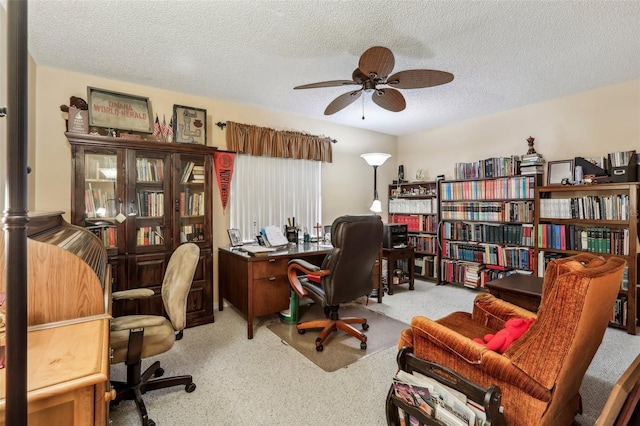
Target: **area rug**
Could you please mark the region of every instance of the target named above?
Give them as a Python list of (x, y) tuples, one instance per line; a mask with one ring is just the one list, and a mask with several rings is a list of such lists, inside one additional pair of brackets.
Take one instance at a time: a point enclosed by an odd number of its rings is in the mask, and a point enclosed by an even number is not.
[[(380, 351), (396, 345), (401, 331), (410, 326), (405, 323), (368, 309), (359, 304), (351, 304), (340, 307), (340, 317), (354, 316), (366, 318), (370, 327), (364, 332), (367, 336), (367, 350), (360, 349), (360, 341), (341, 331), (337, 331), (327, 338), (324, 344), (324, 349), (321, 353), (315, 350), (315, 341), (321, 329), (308, 329), (305, 334), (299, 334), (294, 324), (287, 324), (278, 320), (266, 327), (280, 337), (283, 342), (292, 347), (325, 371), (332, 372), (345, 367), (357, 361)], [(317, 303), (313, 305), (300, 307), (301, 314), (300, 321), (325, 318), (322, 309)], [(356, 329), (361, 330), (361, 325), (355, 325)]]

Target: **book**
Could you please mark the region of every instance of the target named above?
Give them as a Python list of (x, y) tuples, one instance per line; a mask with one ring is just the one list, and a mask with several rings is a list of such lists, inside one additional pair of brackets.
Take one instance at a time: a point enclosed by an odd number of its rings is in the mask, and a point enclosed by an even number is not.
[(195, 163), (191, 161), (186, 164), (181, 177), (181, 182), (186, 182), (188, 181), (194, 167), (195, 167)]

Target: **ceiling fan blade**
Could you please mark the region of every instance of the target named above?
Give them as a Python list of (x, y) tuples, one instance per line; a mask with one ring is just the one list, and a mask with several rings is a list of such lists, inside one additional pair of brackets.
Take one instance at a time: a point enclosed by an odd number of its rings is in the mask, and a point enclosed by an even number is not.
[(394, 89), (389, 88), (385, 89), (378, 89), (374, 92), (372, 96), (372, 100), (379, 106), (390, 111), (397, 112), (404, 110), (406, 106), (406, 102), (402, 94), (398, 91)]
[(390, 85), (395, 88), (405, 89), (422, 88), (431, 87), (444, 84), (451, 82), (454, 78), (453, 74), (442, 71), (422, 69), (418, 69), (414, 70), (400, 71), (387, 78), (386, 84)]
[(333, 87), (338, 86), (355, 85), (359, 84), (354, 81), (348, 80), (333, 80), (331, 81), (327, 81), (309, 84), (294, 87), (294, 89), (307, 89), (314, 88)]
[(359, 98), (362, 93), (362, 89), (350, 92), (348, 92), (339, 96), (330, 103), (325, 110), (324, 115), (330, 115), (335, 113), (341, 110), (349, 105)]
[(387, 47), (375, 46), (366, 50), (361, 56), (359, 63), (359, 69), (367, 76), (374, 74), (381, 78), (387, 77), (392, 70), (395, 64), (395, 59), (393, 54)]

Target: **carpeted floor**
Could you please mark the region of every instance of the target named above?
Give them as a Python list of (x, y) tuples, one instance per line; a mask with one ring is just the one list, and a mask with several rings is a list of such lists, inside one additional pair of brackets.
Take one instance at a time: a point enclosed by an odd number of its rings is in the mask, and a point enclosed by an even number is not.
[[(330, 373), (321, 369), (268, 329), (274, 317), (262, 317), (254, 321), (255, 335), (253, 340), (246, 339), (246, 319), (233, 308), (226, 308), (223, 312), (215, 311), (215, 323), (185, 330), (183, 339), (177, 342), (170, 351), (153, 359), (161, 361), (166, 371), (165, 375), (192, 374), (198, 389), (188, 395), (182, 388), (154, 391), (144, 395), (149, 415), (160, 426), (189, 424), (200, 425), (364, 425), (386, 425), (384, 406), (387, 391), (397, 369), (395, 345), (387, 348)], [(614, 383), (640, 352), (640, 336), (632, 336), (619, 329), (608, 328), (602, 344), (587, 372), (581, 388), (584, 413), (575, 419), (583, 426), (593, 425)], [(405, 285), (396, 287), (392, 296), (385, 295), (381, 304), (370, 301), (368, 308), (406, 323), (415, 315), (439, 318), (453, 311), (470, 311), (476, 291), (454, 286), (436, 286), (432, 283), (417, 281), (415, 291), (408, 291)], [(111, 414), (114, 426), (140, 426), (134, 403), (127, 401), (118, 405)], [(125, 376), (124, 364), (111, 367), (112, 378), (117, 381)], [(143, 367), (148, 366), (152, 360), (143, 362)]]
[[(359, 340), (341, 331), (337, 331), (331, 334), (325, 342), (323, 352), (317, 352), (315, 345), (315, 340), (319, 333), (320, 329), (311, 329), (303, 334), (299, 334), (294, 324), (287, 324), (276, 319), (267, 328), (277, 335), (282, 341), (295, 349), (325, 371), (330, 372), (335, 371), (366, 357), (393, 346), (397, 345), (399, 333), (409, 325), (366, 308), (359, 304), (351, 304), (340, 308), (339, 312), (341, 317), (365, 317), (370, 328), (364, 332), (367, 336), (367, 350), (361, 350)], [(315, 304), (301, 307), (300, 322), (325, 318), (320, 305)], [(356, 330), (362, 330), (361, 325), (355, 325)]]

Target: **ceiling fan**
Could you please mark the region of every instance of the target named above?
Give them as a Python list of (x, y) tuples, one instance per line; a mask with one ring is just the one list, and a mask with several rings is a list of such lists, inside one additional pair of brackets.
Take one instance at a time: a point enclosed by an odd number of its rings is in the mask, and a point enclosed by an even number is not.
[[(397, 112), (404, 110), (406, 106), (405, 98), (397, 89), (410, 89), (431, 87), (448, 83), (454, 79), (453, 74), (443, 71), (420, 69), (401, 71), (389, 76), (395, 64), (395, 57), (389, 48), (379, 46), (375, 46), (368, 49), (361, 55), (358, 66), (352, 73), (352, 80), (333, 80), (297, 86), (293, 89), (304, 89), (353, 85), (362, 86), (358, 89), (348, 92), (339, 96), (330, 103), (324, 111), (324, 115), (331, 115), (343, 109), (359, 98), (363, 92), (372, 93), (372, 100), (379, 106), (390, 111)], [(385, 88), (378, 88), (382, 85), (390, 86)]]

